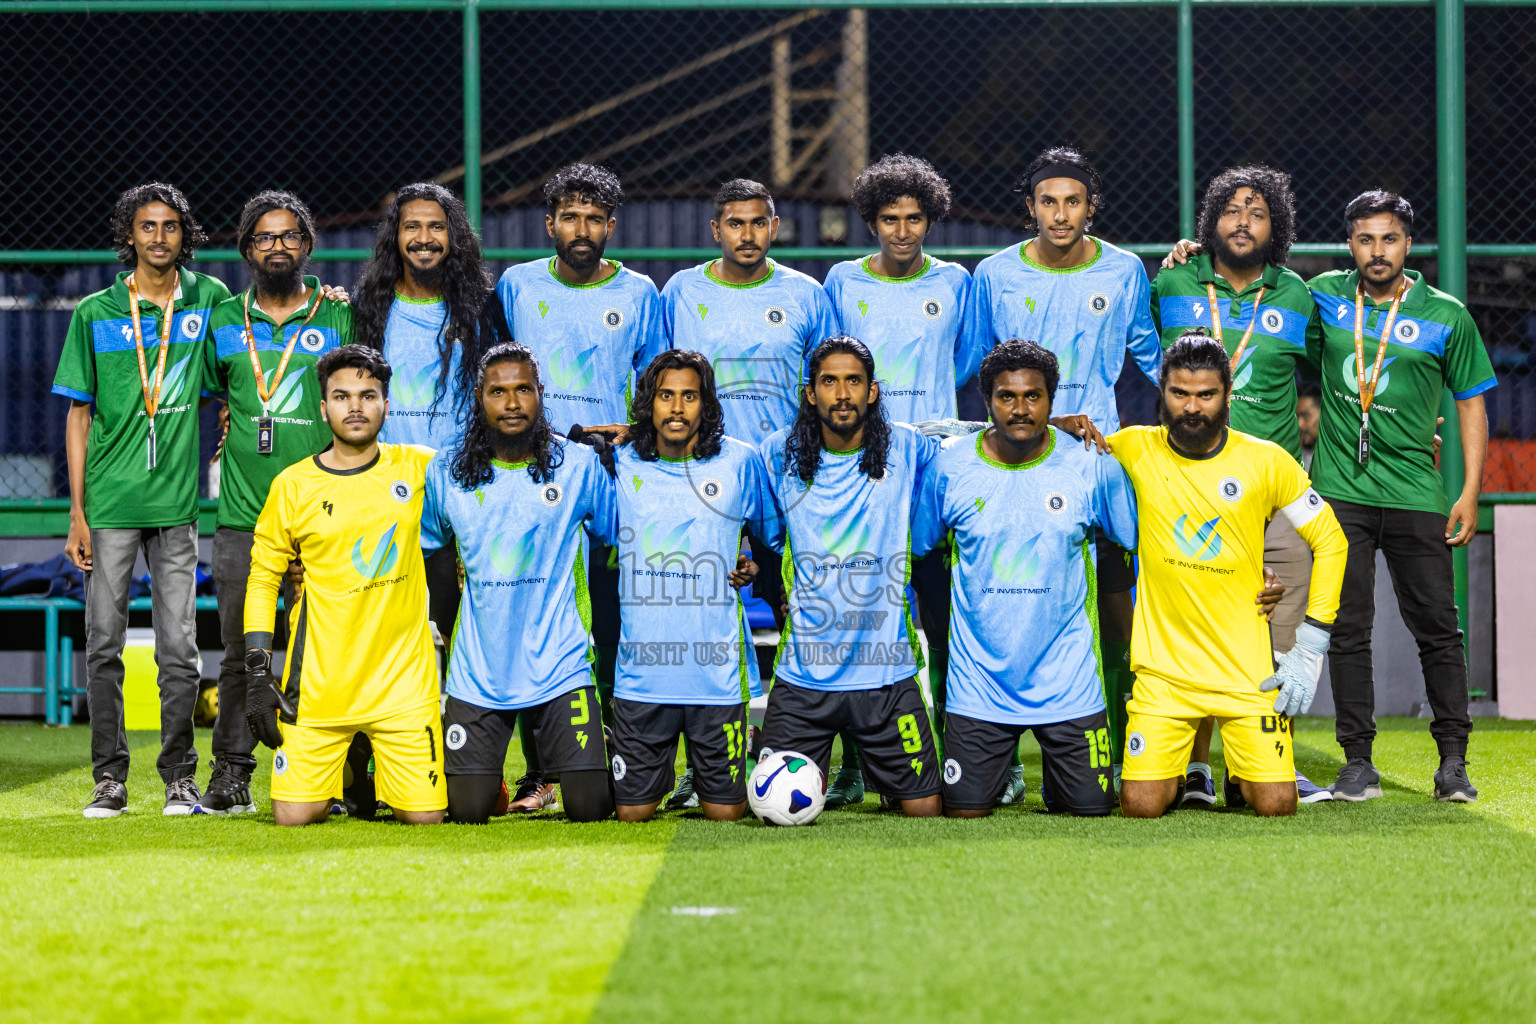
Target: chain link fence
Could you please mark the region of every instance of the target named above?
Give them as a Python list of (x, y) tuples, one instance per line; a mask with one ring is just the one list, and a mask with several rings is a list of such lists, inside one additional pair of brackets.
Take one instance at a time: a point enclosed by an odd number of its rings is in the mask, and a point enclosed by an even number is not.
[[(287, 187), (308, 201), (322, 225), (321, 258), (367, 247), (377, 210), (400, 183), (433, 178), (461, 191), (477, 164), (484, 239), (497, 268), (548, 251), (538, 188), (552, 170), (574, 159), (605, 163), (620, 174), (630, 195), (614, 244), (660, 284), (711, 247), (709, 196), (725, 177), (758, 177), (780, 196), (784, 261), (815, 275), (871, 241), (846, 204), (848, 182), (869, 160), (898, 149), (930, 158), (954, 183), (955, 211), (928, 244), (967, 263), (1028, 234), (1010, 187), (1036, 150), (1062, 141), (1090, 151), (1107, 181), (1107, 203), (1094, 232), (1153, 256), (1180, 235), (1178, 10), (1173, 4), (937, 7), (664, 9), (574, 5), (558, 10), (507, 10), (486, 2), (478, 15), (479, 159), (466, 175), (465, 15), (458, 9), (239, 10), (116, 11), (108, 1), (85, 13), (0, 12), (0, 58), (11, 73), (0, 105), (0, 357), (0, 499), (64, 495), (63, 401), (47, 394), (71, 308), (113, 278), (106, 218), (119, 191), (150, 178), (178, 183), (213, 237), (197, 266), (244, 288), (245, 270), (229, 251), (241, 202), (260, 188)], [(1259, 160), (1291, 171), (1299, 201), (1297, 270), (1306, 275), (1343, 263), (1315, 245), (1342, 241), (1341, 209), (1359, 190), (1380, 185), (1409, 195), (1420, 214), (1419, 242), (1436, 240), (1436, 19), (1433, 7), (1200, 5), (1193, 12), (1194, 175), (1198, 186), (1225, 165)], [(1536, 106), (1536, 7), (1476, 5), (1466, 11), (1468, 298), (1502, 382), (1487, 395), (1494, 442), (1486, 490), (1536, 492)], [(1127, 422), (1149, 420), (1151, 389), (1128, 372), (1121, 396)], [(324, 279), (350, 286), (360, 265), (339, 259), (321, 265)], [(1437, 281), (1432, 256), (1413, 263)], [(1512, 247), (1481, 256), (1478, 244)]]

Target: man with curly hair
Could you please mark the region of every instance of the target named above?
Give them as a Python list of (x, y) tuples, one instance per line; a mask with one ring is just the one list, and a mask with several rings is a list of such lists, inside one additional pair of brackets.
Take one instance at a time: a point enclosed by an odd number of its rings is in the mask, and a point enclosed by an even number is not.
[(622, 623), (612, 714), (612, 772), (620, 821), (650, 819), (673, 784), (672, 770), (680, 734), (686, 738), (694, 788), (704, 815), (713, 820), (737, 820), (746, 812), (747, 704), (761, 692), (756, 655), (738, 589), (751, 583), (757, 567), (738, 552), (743, 526), (761, 536), (765, 513), (773, 508), (758, 454), (749, 444), (723, 436), (723, 416), (710, 363), (698, 352), (671, 350), (658, 355), (641, 377), (635, 391), (630, 442), (616, 451), (616, 519), (609, 540), (618, 550)]
[(553, 433), (544, 413), (539, 365), (525, 345), (507, 342), (488, 351), (478, 369), (474, 411), (454, 448), (438, 453), (427, 467), (421, 536), (424, 551), (456, 547), (465, 570), (463, 603), (449, 661), (443, 731), (449, 817), (459, 823), (486, 823), (501, 798), (503, 765), (515, 723), (529, 730), (543, 773), (560, 781), (564, 810), (575, 821), (606, 819), (613, 810), (589, 632), (591, 619), (584, 531), (610, 531), (614, 485), (593, 450)]
[(126, 809), (129, 753), (124, 726), (122, 659), (134, 562), (142, 550), (155, 584), (152, 595), (162, 713), (162, 748), (156, 765), (166, 786), (163, 814), (190, 815), (200, 796), (194, 777), (193, 712), (199, 691), (195, 618), (199, 450), (198, 407), (205, 372), (201, 355), (213, 307), (230, 296), (222, 281), (185, 269), (206, 237), (182, 192), (167, 183), (151, 182), (122, 192), (110, 219), (117, 255), (127, 268), (110, 287), (87, 297), (73, 311), (52, 390), (72, 401), (64, 429), (71, 502), (66, 554), (86, 576), (86, 684), (91, 720), (94, 789), (83, 815), (90, 818), (116, 817)]
[(617, 226), (616, 212), (625, 199), (619, 179), (608, 168), (578, 163), (560, 169), (544, 186), (545, 227), (556, 248), (553, 256), (512, 267), (502, 274), (497, 288), (513, 338), (531, 349), (547, 377), (545, 413), (556, 430), (565, 434), (573, 424), (602, 425), (616, 432), (627, 422), (627, 387), (667, 343), (662, 327), (658, 291), (650, 279), (602, 255)]
[[(1180, 243), (1152, 284), (1152, 309), (1165, 349), (1189, 330), (1202, 330), (1224, 344), (1232, 363), (1231, 428), (1278, 444), (1300, 463), (1302, 450), (1297, 418), (1297, 371), (1314, 378), (1317, 371), (1308, 351), (1322, 336), (1316, 305), (1305, 281), (1285, 265), (1295, 236), (1295, 209), (1289, 174), (1263, 166), (1230, 167), (1211, 179), (1203, 198), (1198, 221), (1198, 244)], [(1287, 588), (1271, 622), (1272, 647), (1277, 656), (1291, 650), (1308, 602), (1312, 561), (1310, 548), (1285, 517), (1276, 516), (1266, 529), (1264, 558)], [(1207, 719), (1199, 728), (1182, 795), (1183, 804), (1214, 804), (1215, 786), (1208, 763), (1214, 721)], [(1327, 800), (1330, 794), (1298, 775), (1304, 802)]]

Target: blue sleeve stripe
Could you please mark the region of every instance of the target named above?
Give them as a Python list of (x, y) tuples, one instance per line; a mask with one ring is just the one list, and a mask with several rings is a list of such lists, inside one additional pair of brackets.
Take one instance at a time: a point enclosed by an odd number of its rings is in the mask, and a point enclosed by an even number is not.
[(213, 391), (206, 388), (202, 388), (201, 393), (203, 397), (212, 398), (223, 398), (223, 392)]
[(84, 402), (94, 402), (94, 395), (66, 387), (58, 384), (54, 384), (51, 389), (52, 393)]
[(1453, 397), (1457, 400), (1464, 400), (1481, 394), (1497, 386), (1497, 381), (1496, 377), (1490, 377), (1489, 379), (1461, 392), (1454, 392)]

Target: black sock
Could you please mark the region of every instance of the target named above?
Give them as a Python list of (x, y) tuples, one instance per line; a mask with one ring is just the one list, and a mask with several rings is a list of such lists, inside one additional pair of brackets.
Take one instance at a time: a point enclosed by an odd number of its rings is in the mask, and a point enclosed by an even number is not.
[(563, 771), (560, 776), (561, 798), (567, 817), (574, 822), (589, 822), (607, 819), (614, 814), (615, 804), (609, 773), (604, 770)]
[(448, 775), (447, 779), (449, 819), (457, 823), (474, 824), (487, 824), (500, 793), (502, 780), (500, 775)]

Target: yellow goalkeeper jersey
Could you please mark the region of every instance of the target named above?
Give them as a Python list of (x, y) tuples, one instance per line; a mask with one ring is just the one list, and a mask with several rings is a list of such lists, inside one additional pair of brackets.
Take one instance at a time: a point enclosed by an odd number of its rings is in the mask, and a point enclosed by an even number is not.
[(1201, 458), (1186, 457), (1171, 448), (1166, 427), (1127, 427), (1110, 436), (1112, 451), (1130, 475), (1137, 497), (1139, 566), (1130, 666), (1139, 678), (1153, 677), (1174, 686), (1246, 695), (1258, 693), (1258, 684), (1274, 671), (1268, 622), (1258, 614), (1255, 598), (1263, 586), (1264, 533), (1275, 514), (1285, 514), (1312, 549), (1314, 559), (1306, 617), (1320, 624), (1330, 625), (1336, 616), (1348, 544), (1330, 507), (1317, 495), (1301, 465), (1278, 445), (1231, 429), (1214, 452)]
[(309, 726), (344, 726), (377, 721), (433, 703), (438, 699), (437, 667), (428, 618), (428, 601), (420, 532), (426, 466), (433, 454), (430, 448), (382, 443), (376, 461), (349, 471), (328, 470), (315, 456), (290, 466), (276, 477), (256, 524), (245, 610), (245, 632), (270, 635), (281, 578), (293, 558), (304, 566), (302, 593), (291, 618), (284, 687), (291, 698), (297, 690), (298, 721)]

